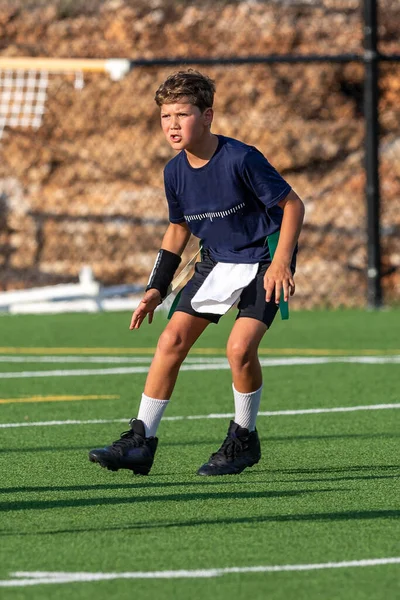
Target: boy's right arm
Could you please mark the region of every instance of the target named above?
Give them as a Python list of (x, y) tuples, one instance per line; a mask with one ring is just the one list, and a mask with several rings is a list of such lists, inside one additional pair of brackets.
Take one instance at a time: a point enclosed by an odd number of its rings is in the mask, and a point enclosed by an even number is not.
[[(161, 249), (166, 250), (180, 256), (187, 244), (191, 234), (186, 222), (183, 222), (178, 224), (170, 223), (162, 240)], [(153, 288), (149, 288), (143, 297), (138, 307), (133, 313), (130, 325), (130, 330), (138, 329), (146, 316), (147, 314), (149, 323), (152, 323), (154, 311), (162, 300), (159, 290)]]

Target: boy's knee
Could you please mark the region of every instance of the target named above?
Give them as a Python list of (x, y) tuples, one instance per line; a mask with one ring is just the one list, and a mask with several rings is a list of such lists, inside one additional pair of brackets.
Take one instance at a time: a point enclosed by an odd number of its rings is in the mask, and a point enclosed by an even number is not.
[(161, 335), (158, 342), (158, 350), (167, 355), (177, 355), (184, 358), (186, 355), (189, 349), (186, 344), (184, 338), (180, 332), (172, 328), (168, 329), (168, 327)]
[(231, 366), (243, 366), (251, 361), (254, 353), (252, 347), (248, 344), (242, 340), (238, 339), (237, 340), (229, 341), (227, 348), (227, 357), (229, 362)]

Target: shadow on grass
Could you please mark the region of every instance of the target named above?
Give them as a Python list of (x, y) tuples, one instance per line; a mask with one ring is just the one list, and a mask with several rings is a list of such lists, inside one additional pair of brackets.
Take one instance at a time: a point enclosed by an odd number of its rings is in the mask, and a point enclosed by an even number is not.
[[(233, 486), (238, 485), (243, 486), (243, 479), (237, 479), (229, 478), (229, 480), (221, 478), (203, 478), (197, 477), (197, 481), (177, 481), (171, 482), (161, 479), (158, 481), (149, 481), (147, 477), (133, 476), (133, 483), (110, 484), (106, 484), (54, 486), (41, 486), (19, 487), (0, 488), (0, 494), (19, 493), (61, 492), (80, 491), (109, 490), (116, 490), (131, 489), (129, 490), (152, 488), (182, 487), (195, 486), (202, 486), (229, 485)], [(266, 485), (266, 482), (264, 480), (248, 482), (252, 485)], [(157, 477), (152, 475), (152, 479)]]
[[(376, 465), (372, 466), (362, 465), (364, 466), (336, 467), (329, 467), (309, 469), (275, 469), (270, 471), (271, 473), (289, 475), (309, 475), (309, 477), (278, 479), (273, 479), (274, 482), (296, 483), (309, 482), (329, 482), (370, 480), (389, 479), (397, 479), (399, 476), (400, 465)], [(372, 472), (376, 471), (378, 473), (369, 474), (365, 474), (366, 471)], [(386, 474), (388, 470), (392, 474)]]
[(386, 433), (357, 434), (338, 434), (316, 435), (275, 436), (261, 437), (261, 441), (265, 443), (271, 442), (304, 441), (332, 440), (345, 439), (385, 439), (398, 438), (400, 437), (400, 433), (394, 432)]
[(272, 481), (282, 483), (280, 482), (289, 483), (287, 482), (296, 483), (328, 482), (351, 481), (374, 480), (393, 479), (399, 479), (399, 473), (390, 475), (353, 475), (349, 476), (327, 477), (309, 478), (283, 479), (275, 479)]
[[(340, 434), (318, 435), (273, 436), (264, 437), (262, 435), (260, 439), (263, 444), (278, 442), (295, 442), (323, 440), (352, 439), (385, 439), (400, 438), (400, 433), (375, 433), (373, 434)], [(0, 448), (0, 453), (29, 453), (52, 452), (75, 451), (81, 450), (89, 452), (92, 448), (101, 447), (106, 443), (108, 443), (103, 440), (98, 443), (94, 443), (90, 445), (68, 446), (27, 447), (11, 448)], [(165, 441), (161, 440), (160, 447), (169, 447), (204, 446), (208, 445), (216, 447), (220, 445), (222, 437), (211, 440)]]
[[(325, 482), (390, 479), (395, 479), (399, 477), (400, 465), (362, 465), (358, 466), (291, 469), (261, 469), (247, 470), (243, 475), (212, 478), (202, 478), (196, 477), (196, 480), (182, 481), (165, 481), (163, 477), (182, 476), (182, 473), (176, 474), (171, 473), (165, 474), (152, 474), (151, 478), (136, 476), (132, 476), (132, 483), (108, 483), (102, 484), (29, 486), (11, 487), (0, 488), (0, 494), (59, 492), (68, 492), (81, 491), (138, 489), (198, 486), (206, 487), (218, 485), (243, 486), (244, 478), (248, 485), (264, 485), (274, 483)], [(277, 479), (273, 477), (268, 482), (264, 478), (259, 480), (260, 475), (315, 475), (330, 475), (338, 472), (338, 476), (329, 477), (317, 477)], [(367, 471), (394, 472), (390, 474), (354, 474)], [(108, 473), (112, 478), (117, 475)]]
[(206, 500), (229, 500), (233, 499), (240, 500), (250, 499), (254, 500), (274, 498), (280, 498), (301, 496), (309, 494), (329, 493), (339, 491), (350, 491), (341, 488), (339, 489), (332, 489), (275, 491), (249, 492), (238, 491), (226, 492), (207, 492), (153, 495), (130, 497), (120, 497), (74, 498), (65, 499), (4, 502), (0, 502), (0, 512), (8, 512), (22, 510), (46, 510), (54, 508), (61, 508), (91, 506), (102, 506), (128, 504), (134, 505), (138, 503), (203, 501)]
[(204, 519), (170, 522), (141, 522), (120, 526), (111, 526), (109, 527), (100, 525), (98, 528), (75, 528), (34, 532), (13, 532), (1, 531), (0, 535), (5, 536), (29, 536), (63, 534), (75, 534), (110, 531), (126, 531), (135, 530), (158, 529), (181, 528), (207, 526), (216, 526), (250, 524), (257, 525), (265, 523), (327, 522), (329, 523), (338, 522), (361, 521), (375, 520), (398, 519), (400, 516), (400, 510), (374, 510), (370, 511), (349, 511), (325, 513), (313, 513), (281, 515), (269, 515), (254, 517), (247, 517), (208, 519)]
[(364, 471), (372, 471), (376, 470), (380, 471), (391, 470), (395, 469), (400, 470), (400, 464), (386, 464), (380, 465), (357, 465), (337, 467), (304, 468), (284, 469), (280, 468), (274, 469), (269, 469), (270, 473), (286, 474), (290, 475), (305, 474), (311, 474), (336, 473)]

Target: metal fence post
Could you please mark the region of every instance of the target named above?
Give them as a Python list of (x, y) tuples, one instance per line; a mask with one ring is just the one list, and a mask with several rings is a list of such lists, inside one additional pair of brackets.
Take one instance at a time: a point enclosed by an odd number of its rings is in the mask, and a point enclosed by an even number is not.
[(379, 54), (377, 46), (377, 0), (364, 0), (364, 54), (365, 74), (364, 97), (365, 125), (365, 159), (366, 181), (367, 221), (367, 257), (368, 262), (367, 271), (367, 303), (370, 308), (378, 308), (382, 306), (381, 265), (380, 220), (379, 156)]

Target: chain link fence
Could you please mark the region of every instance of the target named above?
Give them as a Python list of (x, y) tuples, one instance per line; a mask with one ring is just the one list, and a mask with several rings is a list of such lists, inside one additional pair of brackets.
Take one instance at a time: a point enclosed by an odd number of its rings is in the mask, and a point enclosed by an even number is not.
[[(135, 68), (122, 80), (114, 83), (102, 74), (85, 74), (85, 88), (76, 91), (72, 75), (52, 75), (49, 79), (45, 112), (39, 129), (6, 127), (0, 145), (0, 289), (11, 289), (76, 281), (82, 265), (91, 265), (96, 278), (105, 285), (120, 283), (146, 283), (168, 221), (162, 176), (164, 165), (174, 155), (160, 131), (158, 110), (152, 98), (160, 82), (177, 67), (144, 66)], [(358, 61), (341, 64), (288, 64), (216, 65), (199, 68), (215, 80), (217, 88), (213, 131), (255, 145), (285, 177), (306, 203), (306, 220), (301, 237), (293, 307), (314, 307), (365, 306), (367, 287), (363, 93), (364, 67)], [(296, 37), (304, 35), (304, 20), (311, 15), (326, 19), (318, 31), (326, 38), (322, 45), (315, 22), (310, 29), (312, 51), (336, 48), (337, 36), (328, 31), (328, 22), (335, 23), (341, 38), (341, 51), (361, 51), (362, 31), (358, 1), (330, 1), (315, 3), (297, 2), (253, 3), (224, 2), (214, 5), (214, 20), (224, 14), (226, 35), (241, 22), (242, 29), (234, 47), (224, 45), (226, 56), (244, 56), (267, 50), (252, 42), (262, 16), (264, 28), (283, 4), (285, 13), (279, 39), (286, 39), (284, 51), (297, 50)], [(384, 301), (396, 305), (400, 297), (400, 64), (381, 64), (381, 129), (382, 249)], [(200, 18), (204, 13), (201, 3), (182, 2), (180, 20), (167, 23), (169, 56), (180, 56), (179, 47), (171, 45), (180, 32), (197, 31), (197, 40), (205, 36)], [(172, 3), (158, 2), (138, 22), (129, 22), (129, 27), (139, 27), (151, 37), (156, 18), (166, 20)], [(392, 53), (400, 49), (393, 40), (394, 20), (385, 18), (384, 41)], [(400, 21), (400, 14), (394, 2), (392, 14)], [(146, 54), (150, 59), (161, 54), (154, 49)], [(353, 23), (352, 38), (348, 32), (346, 22)], [(201, 47), (202, 57), (207, 57), (207, 47)], [(55, 25), (65, 27), (66, 17)], [(275, 31), (278, 24), (269, 25)]]

